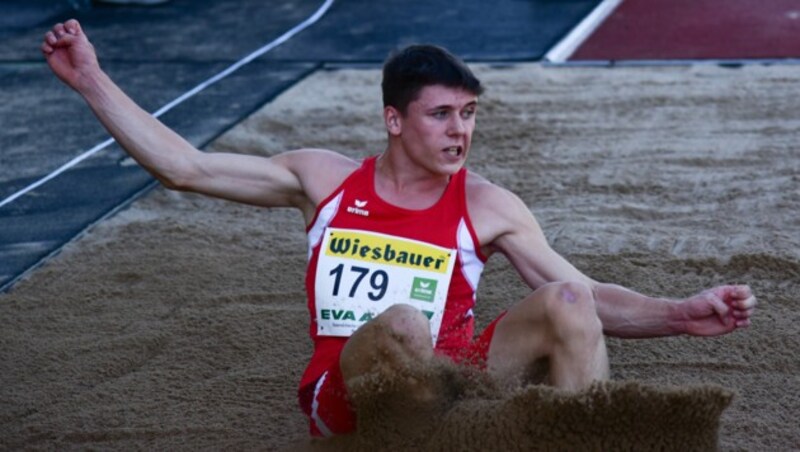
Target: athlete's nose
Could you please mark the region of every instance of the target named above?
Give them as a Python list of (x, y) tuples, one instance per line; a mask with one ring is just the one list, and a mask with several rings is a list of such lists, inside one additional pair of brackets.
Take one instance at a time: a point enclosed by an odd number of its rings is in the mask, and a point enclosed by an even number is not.
[(466, 131), (466, 126), (463, 119), (458, 115), (453, 115), (453, 116), (450, 122), (448, 131), (449, 131), (451, 135), (463, 135)]

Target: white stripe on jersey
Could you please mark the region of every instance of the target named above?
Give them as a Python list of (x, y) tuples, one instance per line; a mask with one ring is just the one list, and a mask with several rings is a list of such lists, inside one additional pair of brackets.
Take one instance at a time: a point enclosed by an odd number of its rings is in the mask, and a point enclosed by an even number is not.
[(314, 394), (312, 402), (312, 409), (311, 418), (315, 423), (318, 429), (325, 437), (330, 437), (334, 435), (327, 426), (319, 416), (318, 410), (319, 408), (318, 396), (327, 377), (328, 371), (325, 371), (319, 379), (315, 387)]
[(339, 205), (344, 193), (343, 189), (339, 194), (320, 209), (316, 220), (308, 232), (308, 259), (310, 260), (312, 256), (314, 248), (319, 244), (322, 239), (325, 228), (329, 225), (335, 215), (338, 211)]
[(458, 248), (459, 256), (462, 264), (461, 271), (466, 280), (470, 285), (473, 291), (473, 299), (477, 292), (479, 280), (484, 267), (484, 263), (480, 259), (477, 254), (477, 247), (473, 240), (464, 218), (462, 218), (459, 224), (457, 236)]

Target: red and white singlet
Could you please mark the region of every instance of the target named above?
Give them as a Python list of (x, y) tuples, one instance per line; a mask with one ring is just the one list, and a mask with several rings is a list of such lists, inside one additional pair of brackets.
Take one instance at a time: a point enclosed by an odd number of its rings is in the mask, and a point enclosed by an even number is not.
[(374, 188), (376, 157), (370, 157), (318, 206), (314, 220), (307, 232), (309, 240), (309, 260), (306, 278), (311, 337), (314, 343), (314, 352), (301, 380), (300, 389), (314, 382), (336, 362), (347, 339), (355, 329), (393, 304), (404, 303), (414, 305), (429, 317), (435, 349), (439, 352), (456, 358), (472, 341), (474, 325), (473, 312), (477, 287), (486, 258), (480, 253), (478, 242), (467, 212), (465, 187), (467, 171), (462, 169), (452, 177), (443, 195), (432, 207), (422, 210), (409, 210), (389, 204), (377, 195)]

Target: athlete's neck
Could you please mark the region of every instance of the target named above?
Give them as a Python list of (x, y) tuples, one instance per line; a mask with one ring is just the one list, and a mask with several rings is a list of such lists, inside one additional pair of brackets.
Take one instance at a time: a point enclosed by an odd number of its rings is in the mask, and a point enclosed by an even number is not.
[(393, 153), (387, 151), (379, 156), (376, 162), (374, 188), (379, 197), (392, 204), (406, 209), (421, 210), (433, 206), (441, 197), (446, 189), (450, 179), (450, 175), (432, 173), (426, 169), (415, 164), (410, 159), (394, 157)]

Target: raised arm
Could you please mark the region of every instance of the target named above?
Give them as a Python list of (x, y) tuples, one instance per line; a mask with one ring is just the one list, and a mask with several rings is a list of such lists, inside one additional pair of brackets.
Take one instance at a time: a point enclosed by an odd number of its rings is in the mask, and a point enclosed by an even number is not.
[(683, 300), (650, 297), (617, 285), (597, 282), (582, 273), (550, 247), (538, 223), (525, 204), (514, 194), (484, 181), (477, 180), (471, 184), (470, 213), (478, 235), (486, 253), (497, 251), (505, 255), (530, 287), (534, 290), (550, 282), (563, 281), (580, 282), (590, 287), (595, 296), (597, 311), (605, 333), (612, 336), (636, 338), (686, 334), (705, 336), (725, 334), (748, 325), (757, 301), (748, 286), (722, 286), (709, 289)]
[(76, 20), (70, 20), (63, 24), (57, 24), (46, 34), (41, 48), (50, 67), (57, 77), (82, 96), (101, 123), (129, 154), (168, 188), (196, 192), (230, 200), (268, 207), (299, 207), (310, 219), (317, 201), (337, 185), (341, 175), (356, 164), (340, 155), (322, 150), (302, 150), (280, 154), (270, 158), (245, 155), (201, 152), (176, 133), (136, 105), (101, 69), (92, 45)]

